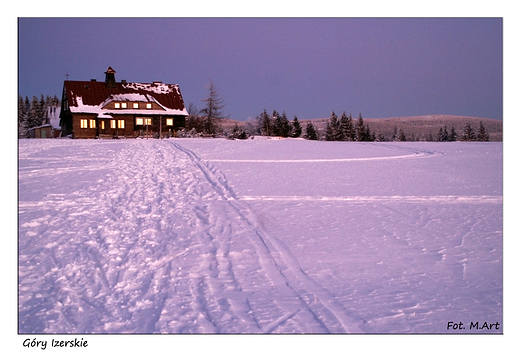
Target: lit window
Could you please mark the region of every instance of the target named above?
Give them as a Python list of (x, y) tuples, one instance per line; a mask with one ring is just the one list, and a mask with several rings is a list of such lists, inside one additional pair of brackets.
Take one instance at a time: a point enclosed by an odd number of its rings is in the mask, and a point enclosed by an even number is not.
[(166, 121), (166, 125), (169, 126), (173, 126), (173, 119), (171, 118), (167, 118)]
[(113, 129), (117, 128), (116, 127), (116, 122), (115, 120), (111, 120), (110, 123), (110, 127)]
[(123, 120), (119, 120), (117, 121), (118, 123), (118, 128), (120, 129), (124, 129), (125, 127), (125, 121)]
[(146, 106), (147, 109), (152, 109), (152, 104), (151, 103), (147, 103)]
[(143, 118), (136, 118), (136, 125), (143, 125)]
[(101, 120), (101, 129), (104, 130), (105, 128), (105, 121), (103, 120)]
[(120, 107), (120, 103), (114, 103), (114, 107), (115, 109), (119, 109)]
[(145, 125), (152, 125), (152, 119), (150, 118), (146, 118), (145, 121)]
[(87, 119), (80, 119), (80, 124), (81, 128), (86, 128), (88, 127), (87, 123)]
[(121, 104), (121, 108), (126, 109), (127, 108), (127, 104), (128, 103), (124, 102), (122, 103)]
[(94, 119), (90, 119), (90, 128), (96, 128), (96, 120)]
[(139, 104), (137, 103), (133, 103), (133, 107), (134, 109), (138, 109), (139, 108)]

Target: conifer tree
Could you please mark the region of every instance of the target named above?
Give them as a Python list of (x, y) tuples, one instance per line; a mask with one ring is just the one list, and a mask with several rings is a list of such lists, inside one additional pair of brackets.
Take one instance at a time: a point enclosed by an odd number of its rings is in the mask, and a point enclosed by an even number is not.
[(375, 136), (372, 135), (368, 124), (366, 126), (365, 132), (364, 141), (369, 141), (371, 142), (375, 140)]
[(452, 126), (450, 132), (448, 136), (448, 141), (453, 142), (457, 140), (457, 134), (455, 130), (454, 126)]
[(280, 116), (278, 112), (275, 110), (274, 109), (272, 114), (271, 121), (271, 129), (272, 127), (270, 134), (272, 136), (279, 136), (280, 134), (279, 124), (277, 124), (277, 121), (279, 121)]
[(335, 141), (340, 140), (340, 133), (341, 135), (339, 121), (334, 111), (333, 111), (328, 121), (327, 120), (326, 130), (326, 134), (325, 139), (328, 141)]
[(268, 114), (265, 109), (264, 109), (262, 113), (256, 118), (258, 123), (259, 129), (260, 132), (262, 136), (270, 136), (270, 135), (272, 131), (271, 120)]
[(352, 119), (351, 115), (347, 116), (345, 112), (343, 112), (340, 119), (340, 124), (341, 140), (352, 141), (355, 139), (355, 135), (353, 127)]
[(464, 130), (464, 132), (462, 137), (462, 141), (475, 141), (476, 137), (470, 122), (469, 122), (465, 125)]
[(216, 87), (213, 82), (209, 80), (208, 90), (209, 90), (207, 98), (202, 100), (205, 104), (205, 106), (200, 112), (204, 119), (204, 132), (208, 134), (212, 134), (216, 133), (219, 124), (219, 120), (225, 118), (223, 115), (222, 110), (224, 106), (223, 101), (220, 97)]
[(18, 104), (18, 136), (19, 138), (23, 138), (27, 137), (27, 112), (26, 105), (22, 97), (20, 96), (19, 95)]
[(27, 128), (30, 129), (41, 125), (41, 123), (43, 120), (43, 110), (40, 106), (40, 103), (37, 97), (33, 96), (33, 97), (30, 102), (30, 107), (27, 114)]
[(356, 123), (355, 131), (356, 135), (355, 140), (358, 141), (365, 141), (366, 135), (365, 127), (361, 113), (360, 113)]
[(489, 135), (486, 130), (484, 126), (482, 121), (480, 121), (480, 124), (478, 132), (477, 139), (479, 141), (489, 141)]
[(315, 127), (314, 126), (311, 122), (308, 122), (306, 126), (306, 132), (304, 136), (304, 138), (308, 139), (309, 140), (318, 140), (318, 135)]
[(447, 142), (448, 140), (448, 136), (449, 136), (447, 131), (447, 127), (445, 125), (444, 128), (440, 128), (440, 129), (437, 135), (437, 141), (442, 142)]
[(302, 132), (302, 128), (296, 116), (295, 115), (292, 122), (291, 137), (292, 137), (296, 138), (300, 136)]
[(289, 136), (290, 128), (289, 122), (284, 111), (281, 115), (275, 111), (273, 113), (274, 122), (273, 135), (278, 136), (284, 137), (288, 137)]
[(285, 112), (285, 110), (282, 114), (281, 119), (281, 124), (280, 122), (281, 128), (281, 136), (284, 137), (289, 137), (291, 130), (291, 125), (289, 121)]

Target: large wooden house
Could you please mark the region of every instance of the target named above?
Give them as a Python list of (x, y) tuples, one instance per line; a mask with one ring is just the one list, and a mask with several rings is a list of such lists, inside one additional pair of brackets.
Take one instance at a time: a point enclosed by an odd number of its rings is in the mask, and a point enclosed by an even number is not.
[(188, 114), (178, 85), (159, 82), (147, 83), (128, 83), (124, 80), (116, 83), (115, 72), (110, 66), (105, 73), (105, 81), (100, 83), (96, 80), (86, 81), (71, 81), (67, 80), (64, 82), (60, 120), (60, 125), (62, 129), (62, 136), (71, 136), (75, 138), (106, 138), (152, 136), (174, 136), (176, 131), (185, 127), (185, 119)]

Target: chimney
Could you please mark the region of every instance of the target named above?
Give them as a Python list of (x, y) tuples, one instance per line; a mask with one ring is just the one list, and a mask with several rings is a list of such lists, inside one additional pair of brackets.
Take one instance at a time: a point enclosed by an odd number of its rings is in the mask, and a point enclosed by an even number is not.
[(116, 72), (110, 66), (105, 73), (105, 81), (107, 88), (116, 88), (115, 74)]

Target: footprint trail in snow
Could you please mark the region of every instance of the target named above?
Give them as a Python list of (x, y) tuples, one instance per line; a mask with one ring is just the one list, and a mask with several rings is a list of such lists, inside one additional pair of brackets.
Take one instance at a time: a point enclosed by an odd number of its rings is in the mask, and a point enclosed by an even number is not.
[[(32, 151), (29, 145), (20, 147), (19, 258), (19, 333), (85, 333), (89, 332), (170, 333), (230, 333), (311, 332), (326, 333), (361, 332), (359, 326), (361, 319), (350, 313), (325, 289), (308, 276), (284, 243), (264, 230), (252, 209), (238, 199), (223, 173), (200, 159), (194, 152), (172, 141), (138, 140), (124, 143), (99, 142), (99, 150), (84, 142), (72, 141), (78, 150), (68, 159), (53, 159), (52, 154), (44, 149)], [(66, 143), (48, 146), (58, 154), (70, 147), (70, 142)], [(39, 181), (43, 174), (48, 182), (47, 189), (31, 192), (41, 187)], [(36, 166), (40, 162), (45, 162), (46, 167)]]

